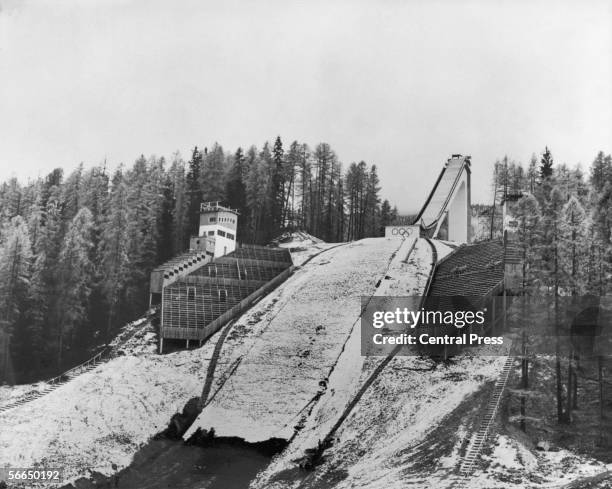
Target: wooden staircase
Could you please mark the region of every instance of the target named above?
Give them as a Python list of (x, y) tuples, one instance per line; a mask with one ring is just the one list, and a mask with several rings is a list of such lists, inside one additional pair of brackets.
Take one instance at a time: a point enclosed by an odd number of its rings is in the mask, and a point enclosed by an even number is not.
[[(504, 364), (501, 372), (496, 382), (490, 399), (484, 411), (481, 423), (478, 429), (469, 442), (466, 454), (461, 462), (459, 466), (459, 475), (455, 478), (450, 486), (453, 489), (460, 489), (465, 488), (470, 476), (473, 474), (477, 462), (484, 447), (490, 433), (490, 429), (498, 411), (502, 396), (515, 360), (515, 356), (508, 356)], [(509, 352), (512, 345), (510, 343)]]

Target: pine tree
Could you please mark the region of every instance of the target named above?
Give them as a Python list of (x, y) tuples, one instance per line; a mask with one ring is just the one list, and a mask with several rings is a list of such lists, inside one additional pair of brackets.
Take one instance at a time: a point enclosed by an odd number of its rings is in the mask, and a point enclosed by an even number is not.
[(255, 227), (255, 223), (253, 222), (254, 214), (253, 209), (250, 208), (249, 204), (251, 201), (252, 184), (253, 172), (258, 160), (258, 152), (256, 146), (251, 146), (246, 152), (244, 156), (244, 176), (243, 180), (245, 188), (245, 199), (246, 211), (244, 215), (240, 216), (239, 221), (239, 225), (242, 229), (245, 242), (254, 242), (253, 230)]
[(585, 180), (584, 173), (580, 165), (576, 165), (575, 167), (570, 170), (568, 190), (570, 194), (575, 196), (582, 205), (584, 205), (587, 203), (589, 194), (589, 189), (586, 181)]
[(312, 232), (310, 214), (308, 211), (312, 204), (312, 174), (310, 160), (310, 153), (307, 144), (303, 144), (299, 146), (298, 160), (297, 164), (300, 183), (300, 190), (299, 194), (300, 204), (300, 208), (298, 222), (298, 226), (302, 229)]
[(590, 178), (590, 182), (592, 189), (590, 199), (593, 210), (593, 219), (595, 228), (599, 239), (603, 242), (605, 247), (612, 244), (612, 213), (609, 212), (612, 207), (612, 158), (610, 155), (606, 156), (601, 151), (593, 163)]
[[(522, 296), (530, 295), (536, 291), (539, 285), (537, 277), (537, 247), (539, 235), (540, 209), (538, 202), (532, 194), (526, 194), (518, 202), (516, 208), (516, 216), (518, 223), (518, 228), (517, 232), (518, 242), (522, 249)], [(530, 341), (526, 329), (523, 325), (522, 338), (521, 379), (521, 387), (525, 389), (529, 388), (529, 360), (528, 349)], [(521, 430), (526, 431), (526, 396), (521, 394), (521, 405), (520, 409), (521, 417)], [(523, 315), (527, 314), (523, 308)]]
[(380, 213), (380, 200), (379, 193), (381, 188), (376, 165), (372, 165), (368, 176), (366, 193), (365, 214), (366, 227), (364, 232), (364, 236), (377, 236), (379, 231)]
[[(552, 290), (554, 298), (554, 317), (555, 325), (559, 325), (559, 299), (561, 288), (559, 254), (559, 245), (561, 236), (560, 231), (560, 221), (563, 202), (563, 198), (561, 190), (557, 187), (553, 187), (550, 193), (550, 198), (548, 204), (545, 208), (545, 233), (543, 241), (543, 260), (546, 266), (545, 272), (546, 274), (547, 284)], [(567, 416), (563, 409), (563, 404), (560, 343), (559, 331), (557, 330), (556, 338), (555, 353), (556, 377), (557, 411), (557, 418), (560, 423), (568, 421), (569, 412)]]
[(0, 219), (5, 222), (7, 222), (14, 217), (21, 214), (22, 210), (23, 190), (16, 178), (12, 178), (7, 182), (3, 183), (0, 193)]
[[(223, 149), (219, 144), (215, 143), (210, 151), (207, 152), (203, 159), (200, 177), (200, 187), (202, 191), (202, 195), (201, 200), (206, 201), (223, 201), (225, 197), (224, 188), (224, 181), (223, 177), (225, 170), (225, 158)], [(199, 221), (199, 204), (197, 210), (197, 218)]]
[(550, 150), (546, 147), (541, 159), (540, 166), (540, 176), (541, 180), (545, 180), (549, 178), (553, 175), (553, 159)]
[(225, 193), (227, 202), (230, 208), (237, 209), (239, 213), (237, 235), (237, 241), (244, 241), (246, 236), (244, 224), (244, 220), (247, 214), (246, 197), (246, 189), (245, 182), (246, 176), (245, 159), (243, 153), (242, 148), (238, 148), (234, 156), (232, 165), (226, 177), (225, 184)]
[(537, 165), (538, 164), (536, 155), (533, 153), (530, 160), (529, 165), (527, 172), (527, 189), (530, 194), (535, 194), (536, 185), (537, 181), (538, 174)]
[(300, 166), (301, 152), (301, 145), (295, 140), (291, 145), (288, 153), (284, 159), (284, 168), (283, 170), (285, 186), (285, 201), (283, 205), (283, 211), (282, 222), (294, 229), (297, 225), (298, 220), (295, 206), (296, 204), (296, 187), (297, 171)]
[(564, 286), (572, 295), (578, 295), (583, 293), (586, 285), (584, 274), (584, 250), (587, 249), (587, 243), (585, 239), (588, 224), (586, 220), (586, 212), (578, 200), (575, 196), (571, 196), (561, 211), (560, 261)]
[(201, 173), (203, 161), (203, 156), (196, 146), (193, 151), (191, 159), (188, 164), (189, 168), (186, 177), (187, 209), (187, 226), (182, 237), (184, 246), (188, 243), (191, 235), (197, 233), (199, 226), (199, 212), (203, 197), (201, 182)]
[(512, 195), (520, 195), (527, 186), (527, 178), (525, 174), (524, 170), (521, 164), (513, 161), (511, 165), (510, 191)]
[(175, 152), (172, 164), (169, 170), (169, 177), (172, 183), (173, 194), (172, 225), (172, 254), (175, 255), (182, 253), (187, 246), (186, 236), (188, 237), (189, 233), (188, 229), (190, 220), (188, 213), (190, 204), (187, 187), (187, 183), (185, 171), (185, 164), (179, 154)]
[(612, 180), (612, 160), (609, 155), (608, 158), (601, 150), (597, 155), (591, 166), (590, 182), (595, 192), (601, 192), (606, 184)]
[(121, 307), (124, 303), (125, 287), (128, 279), (129, 263), (128, 252), (129, 248), (128, 233), (129, 216), (128, 201), (128, 191), (122, 168), (119, 168), (113, 176), (111, 190), (109, 197), (109, 210), (102, 234), (102, 245), (100, 251), (100, 262), (101, 288), (107, 307), (105, 331), (105, 337), (108, 341), (114, 331), (113, 323), (117, 318), (121, 318)]
[(339, 177), (337, 183), (336, 199), (335, 206), (335, 212), (336, 216), (335, 220), (336, 224), (336, 229), (335, 234), (333, 240), (337, 242), (344, 241), (345, 227), (345, 209), (344, 180), (340, 171)]
[(83, 207), (87, 207), (92, 214), (94, 225), (93, 237), (95, 250), (99, 247), (100, 236), (102, 229), (102, 225), (106, 217), (108, 198), (109, 182), (109, 178), (103, 167), (97, 166), (85, 172), (84, 173), (79, 186), (79, 194), (78, 198), (79, 208)]
[(127, 232), (128, 236), (129, 278), (126, 282), (125, 299), (130, 308), (125, 310), (129, 319), (139, 314), (148, 305), (148, 298), (147, 287), (150, 273), (159, 262), (157, 253), (158, 233), (159, 229), (157, 223), (161, 204), (162, 180), (162, 173), (158, 161), (153, 157), (148, 161), (142, 156), (135, 163), (132, 169), (126, 175), (127, 193), (128, 223)]
[(46, 253), (43, 251), (36, 255), (33, 263), (32, 270), (29, 293), (30, 298), (26, 321), (28, 326), (24, 336), (22, 352), (19, 356), (24, 359), (27, 357), (30, 371), (35, 374), (39, 372), (46, 366), (50, 365), (49, 357), (50, 343), (47, 320), (51, 304), (49, 291), (46, 286), (47, 262)]
[(166, 172), (163, 176), (163, 181), (161, 191), (161, 203), (159, 207), (159, 212), (157, 218), (157, 235), (159, 236), (157, 244), (157, 250), (158, 262), (162, 263), (170, 259), (174, 254), (173, 244), (174, 240), (173, 227), (174, 208), (175, 204), (174, 187), (171, 175)]
[(14, 382), (12, 363), (12, 356), (11, 339), (24, 325), (28, 305), (31, 270), (32, 252), (27, 227), (22, 217), (18, 216), (12, 219), (10, 226), (0, 248), (0, 332), (3, 348), (0, 354), (0, 377), (3, 381)]
[(516, 211), (516, 216), (518, 223), (518, 242), (522, 249), (522, 293), (528, 295), (538, 280), (538, 254), (539, 230), (541, 215), (540, 207), (537, 201), (533, 195), (527, 194), (518, 201)]
[(93, 244), (93, 217), (88, 208), (81, 208), (71, 222), (63, 242), (59, 258), (58, 271), (59, 294), (55, 306), (55, 314), (57, 330), (57, 363), (61, 366), (67, 335), (71, 336), (68, 342), (69, 347), (75, 344), (75, 336), (81, 332), (77, 329), (82, 328), (86, 331), (85, 325), (89, 309), (89, 298), (91, 293), (94, 274), (94, 264), (92, 260)]
[(256, 243), (263, 243), (266, 239), (265, 229), (267, 208), (269, 192), (269, 183), (270, 177), (267, 164), (263, 158), (258, 156), (250, 163), (246, 184), (246, 193), (247, 205), (250, 211), (249, 216), (250, 227), (249, 232), (252, 241)]
[[(583, 255), (586, 245), (584, 238), (586, 229), (585, 212), (580, 203), (575, 197), (571, 196), (561, 211), (561, 217), (559, 247), (559, 279), (565, 291), (574, 296), (579, 295), (585, 289), (583, 263)], [(564, 421), (568, 423), (572, 421), (572, 410), (577, 408), (577, 380), (578, 358), (574, 351), (571, 341), (569, 347), (566, 396), (567, 397)]]
[(27, 316), (28, 332), (24, 332), (20, 357), (24, 358), (28, 357), (32, 369), (40, 369), (49, 364), (44, 354), (48, 353), (53, 323), (51, 316), (51, 310), (56, 301), (58, 288), (57, 279), (57, 265), (62, 237), (61, 232), (62, 227), (60, 206), (57, 198), (59, 192), (56, 186), (47, 201), (46, 209), (41, 206), (41, 194), (33, 207), (28, 220), (28, 226), (33, 252), (33, 264), (30, 291), (30, 307)]
[(80, 188), (82, 184), (83, 164), (81, 163), (74, 172), (71, 173), (61, 187), (61, 198), (62, 220), (65, 223), (69, 223), (74, 217), (78, 211), (81, 205), (80, 200), (81, 193)]
[(272, 156), (270, 197), (271, 205), (271, 222), (272, 228), (271, 232), (272, 236), (277, 236), (283, 226), (284, 205), (285, 197), (284, 193), (285, 189), (284, 172), (284, 150), (280, 136), (277, 136), (273, 147)]
[(327, 143), (319, 143), (315, 149), (314, 154), (314, 199), (311, 203), (312, 232), (316, 236), (323, 237), (323, 220), (325, 205), (326, 191), (329, 171), (333, 154), (330, 147)]
[(267, 243), (273, 236), (272, 234), (274, 229), (273, 220), (273, 194), (271, 186), (272, 184), (271, 180), (273, 172), (274, 163), (269, 143), (267, 141), (259, 154), (258, 163), (258, 167), (260, 186), (259, 185), (261, 201), (259, 215), (259, 222), (257, 226), (257, 238), (256, 242), (261, 243)]
[[(103, 234), (109, 211), (109, 189), (110, 179), (105, 164), (94, 167), (84, 172), (80, 189), (79, 203), (81, 207), (85, 207), (90, 210), (93, 220), (93, 237), (94, 249), (93, 253), (97, 263), (100, 262)], [(101, 266), (97, 266), (93, 280), (89, 314), (88, 327), (91, 332), (89, 343), (94, 344), (99, 341), (100, 332), (106, 329), (106, 317), (108, 310), (102, 286), (104, 279), (104, 272)], [(55, 358), (55, 354), (49, 356)]]
[(379, 235), (384, 236), (385, 231), (385, 227), (390, 225), (392, 221), (391, 215), (392, 211), (389, 201), (386, 198), (382, 203), (381, 207), (380, 218), (380, 226)]

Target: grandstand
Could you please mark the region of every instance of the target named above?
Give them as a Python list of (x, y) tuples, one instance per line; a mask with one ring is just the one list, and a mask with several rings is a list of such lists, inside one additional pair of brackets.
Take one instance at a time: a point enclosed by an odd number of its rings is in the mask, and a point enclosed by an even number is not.
[(429, 294), (434, 297), (453, 296), (481, 296), (494, 295), (503, 291), (504, 271), (504, 244), (500, 241), (490, 241), (460, 247), (437, 264)]
[(201, 204), (198, 234), (190, 239), (190, 250), (157, 267), (151, 274), (150, 291), (150, 302), (151, 306), (161, 304), (160, 337), (160, 352), (162, 352), (164, 339), (185, 339), (188, 347), (190, 340), (204, 341), (218, 330), (223, 324), (242, 312), (256, 300), (287, 277), (293, 266), (289, 250), (252, 245), (239, 245), (236, 241), (239, 211), (224, 206), (219, 202), (206, 202)]
[(185, 339), (188, 346), (190, 340), (204, 341), (228, 321), (245, 310), (256, 300), (285, 279), (291, 271), (293, 266), (289, 250), (251, 245), (241, 245), (232, 252), (206, 263), (181, 276), (163, 288), (161, 302), (160, 353), (163, 349), (163, 339)]

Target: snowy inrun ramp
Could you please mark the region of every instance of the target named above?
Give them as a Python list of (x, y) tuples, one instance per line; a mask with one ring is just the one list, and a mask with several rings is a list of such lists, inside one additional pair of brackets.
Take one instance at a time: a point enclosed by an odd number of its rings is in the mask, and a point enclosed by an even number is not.
[(253, 313), (242, 318), (234, 327), (238, 330), (250, 326), (257, 330), (250, 338), (247, 349), (229, 349), (221, 353), (220, 364), (233, 365), (240, 359), (240, 364), (205, 408), (184, 437), (188, 438), (198, 429), (207, 430), (214, 429), (215, 435), (221, 437), (238, 437), (252, 443), (275, 438), (290, 439), (316, 399), (325, 391), (328, 379), (361, 312), (360, 297), (372, 295), (383, 278), (392, 258), (404, 242), (396, 239), (373, 238), (334, 248), (316, 257), (290, 278), (279, 291), (268, 296)]

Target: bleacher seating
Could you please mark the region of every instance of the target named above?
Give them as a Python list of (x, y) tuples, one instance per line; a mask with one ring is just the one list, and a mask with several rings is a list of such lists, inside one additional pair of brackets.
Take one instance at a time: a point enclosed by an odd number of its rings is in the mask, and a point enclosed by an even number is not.
[[(175, 333), (181, 338), (198, 338), (198, 331), (238, 304), (292, 265), (290, 253), (286, 249), (251, 246), (239, 247), (233, 252), (214, 261), (207, 263), (164, 288), (162, 300), (162, 336), (172, 338)], [(180, 263), (179, 256), (175, 260)]]
[(504, 245), (496, 240), (460, 247), (437, 265), (436, 271), (429, 292), (429, 296), (485, 296), (502, 282), (504, 278)]

